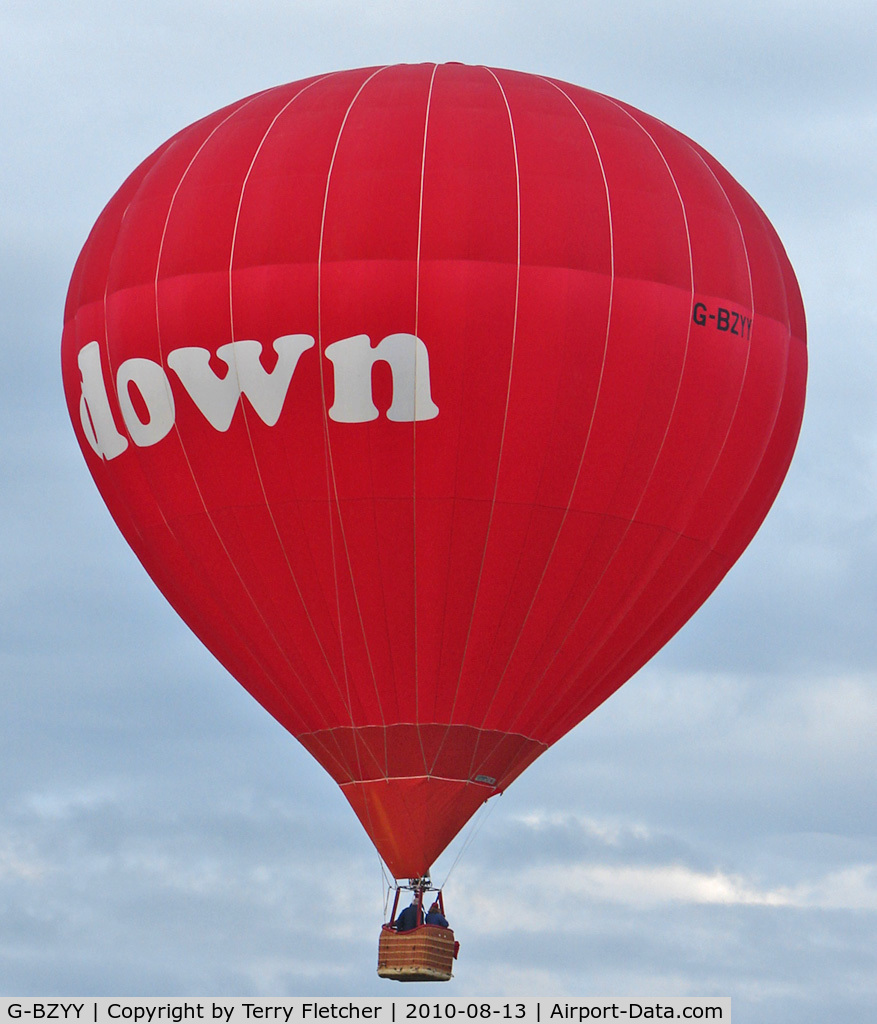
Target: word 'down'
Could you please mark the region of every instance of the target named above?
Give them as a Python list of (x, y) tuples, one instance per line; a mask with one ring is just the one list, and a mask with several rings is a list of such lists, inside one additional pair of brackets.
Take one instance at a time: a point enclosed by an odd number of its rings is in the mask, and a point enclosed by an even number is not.
[[(95, 340), (82, 347), (77, 358), (81, 378), (80, 419), (85, 438), (96, 454), (109, 461), (128, 449), (129, 440), (141, 448), (160, 442), (173, 428), (176, 416), (174, 394), (167, 371), (172, 372), (210, 426), (221, 433), (228, 430), (243, 395), (255, 413), (268, 427), (278, 423), (299, 359), (316, 344), (313, 337), (302, 333), (278, 337), (272, 344), (278, 360), (269, 373), (261, 362), (262, 344), (255, 340), (240, 340), (220, 346), (215, 354), (229, 369), (221, 376), (210, 367), (211, 351), (200, 347), (180, 347), (166, 354), (167, 369), (153, 359), (129, 358), (120, 364), (115, 375), (115, 395), (121, 425), (112, 407), (102, 364), (100, 344)], [(392, 377), (392, 402), (385, 414), (390, 421), (408, 422), (435, 418), (440, 411), (432, 400), (428, 353), (425, 343), (413, 334), (389, 334), (373, 348), (367, 335), (357, 335), (328, 345), (323, 353), (333, 366), (334, 401), (327, 411), (329, 418), (342, 424), (372, 421), (380, 415), (372, 396), (372, 368), (377, 361), (388, 364)]]

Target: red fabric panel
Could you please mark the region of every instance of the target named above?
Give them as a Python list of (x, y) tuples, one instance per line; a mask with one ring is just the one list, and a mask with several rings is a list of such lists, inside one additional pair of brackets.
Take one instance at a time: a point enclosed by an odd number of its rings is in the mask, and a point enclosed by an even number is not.
[[(478, 781), (490, 787), (492, 791), (502, 791), (524, 768), (544, 751), (545, 746), (515, 732), (480, 730), (469, 726), (433, 724), (395, 724), (384, 727), (369, 726), (356, 728), (348, 727), (299, 734), (298, 739), (324, 766), (339, 784), (353, 779), (370, 780), (432, 776), (465, 782)], [(325, 751), (332, 752), (327, 760)]]
[(412, 878), (426, 875), (440, 853), (491, 794), (491, 788), (475, 783), (466, 783), (433, 777), (343, 783), (340, 787), (395, 878)]

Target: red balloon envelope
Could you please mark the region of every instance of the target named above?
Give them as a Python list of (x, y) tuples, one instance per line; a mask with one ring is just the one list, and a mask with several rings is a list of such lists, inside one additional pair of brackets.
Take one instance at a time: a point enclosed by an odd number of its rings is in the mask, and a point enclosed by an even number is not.
[(154, 581), (207, 647), (336, 780), (395, 877), (422, 875), (474, 811), (617, 689), (679, 629), (733, 565), (768, 511), (789, 465), (801, 423), (806, 377), (805, 321), (799, 290), (781, 243), (757, 204), (709, 154), (670, 127), (616, 100), (548, 78), (482, 67), (418, 65), (345, 71), (267, 90), (221, 110), (174, 135), (131, 175), (101, 214), (80, 256), (70, 284), (62, 347), (66, 400), (85, 458), (114, 519)]

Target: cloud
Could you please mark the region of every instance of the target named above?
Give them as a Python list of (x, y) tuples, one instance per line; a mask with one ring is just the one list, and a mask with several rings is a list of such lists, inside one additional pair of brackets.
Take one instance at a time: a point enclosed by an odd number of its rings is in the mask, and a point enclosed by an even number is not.
[[(572, 903), (584, 906), (599, 902), (624, 905), (642, 909), (655, 908), (669, 903), (701, 905), (745, 906), (781, 908), (809, 908), (874, 912), (877, 908), (877, 864), (857, 865), (793, 887), (766, 888), (749, 879), (719, 869), (703, 872), (682, 864), (641, 866), (591, 864), (565, 867), (560, 875), (552, 866), (536, 868), (515, 875), (515, 891), (540, 893), (539, 905), (531, 906), (518, 895), (514, 900), (516, 926), (541, 933), (546, 927), (546, 919), (563, 919), (564, 909)], [(474, 906), (481, 930), (490, 933), (504, 930), (507, 920), (504, 901), (492, 899), (476, 900)], [(544, 894), (559, 889), (556, 902), (546, 904)]]
[(29, 852), (25, 851), (18, 842), (7, 836), (0, 844), (0, 882), (13, 881), (19, 880), (29, 882), (33, 882), (41, 878), (45, 872), (45, 866)]
[[(568, 918), (564, 908), (605, 903), (647, 909), (669, 904), (769, 907), (874, 912), (877, 908), (877, 863), (853, 863), (793, 882), (778, 884), (716, 864), (702, 866), (703, 853), (680, 836), (673, 837), (644, 823), (603, 820), (584, 815), (531, 808), (523, 815), (515, 815), (501, 827), (525, 855), (525, 867), (515, 860), (507, 867), (502, 860), (497, 861), (490, 895), (466, 891), (476, 926), (492, 933), (502, 929), (507, 907), (514, 904), (516, 926), (535, 931), (545, 930), (548, 921), (569, 920), (575, 929), (575, 917)], [(527, 894), (536, 894), (532, 903)]]

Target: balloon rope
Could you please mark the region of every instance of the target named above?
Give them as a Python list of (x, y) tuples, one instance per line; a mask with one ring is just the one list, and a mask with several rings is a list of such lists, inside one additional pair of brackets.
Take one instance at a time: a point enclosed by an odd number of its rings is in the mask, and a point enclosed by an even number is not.
[[(600, 168), (606, 200), (610, 270), (609, 294), (601, 364), (594, 401), (576, 472), (568, 496), (566, 504), (549, 553), (516, 638), (510, 650), (505, 664), (483, 714), (482, 729), (487, 720), (505, 680), (509, 667), (516, 653), (544, 582), (549, 570), (549, 565), (555, 557), (560, 539), (570, 513), (590, 445), (599, 401), (603, 391), (612, 318), (615, 287), (615, 244), (613, 227), (611, 198), (603, 158), (589, 122), (582, 111), (570, 96), (555, 82), (549, 79), (543, 79), (567, 99), (583, 124), (594, 150)], [(478, 750), (477, 745), (470, 766), (470, 778), (477, 774), (476, 757)], [(486, 762), (500, 745), (498, 740), (488, 754), (482, 756), (482, 763)], [(535, 735), (531, 728), (529, 736)]]
[[(412, 425), (412, 517), (413, 539), (413, 577), (414, 589), (413, 612), (414, 642), (414, 690), (415, 726), (423, 760), (424, 774), (429, 775), (430, 769), (421, 730), (421, 708), (420, 703), (418, 609), (417, 505), (417, 410), (416, 406), (417, 392), (416, 383), (418, 379), (417, 359), (420, 345), (415, 346), (414, 394), (415, 410)], [(438, 65), (434, 64), (432, 71), (424, 114), (423, 143), (422, 147), (417, 236), (414, 327), (415, 337), (419, 337), (420, 319), (421, 262), (423, 226), (423, 202), (428, 130), (434, 86)]]
[[(325, 711), (303, 684), (302, 680), (293, 666), (288, 653), (267, 620), (264, 611), (246, 583), (241, 568), (231, 553), (213, 513), (209, 507), (193, 467), (192, 456), (183, 439), (179, 426), (175, 421), (174, 429), (196, 493), (205, 517), (244, 594), (267, 631), (279, 654), (288, 667), (291, 675), (299, 685), (299, 693), (309, 699), (316, 713), (328, 727)], [(159, 303), (160, 272), (171, 215), (181, 189), (195, 162), (216, 133), (264, 93), (258, 93), (234, 107), (210, 132), (200, 145), (181, 174), (169, 203), (157, 252), (153, 285), (156, 338), (159, 355), (165, 359), (164, 352)], [(284, 704), (301, 721), (301, 714), (291, 700), (288, 692), (284, 692), (258, 658), (259, 667), (265, 674), (280, 703)], [(193, 568), (198, 569), (198, 563), (192, 552), (186, 553), (154, 490), (153, 494), (164, 524), (173, 540), (180, 546)], [(105, 343), (109, 366), (112, 376), (112, 360), (110, 356), (106, 311), (108, 292), (108, 283), (104, 290)], [(305, 86), (293, 99), (309, 87)]]
[[(485, 823), (492, 812), (492, 803), (496, 802), (488, 799), (479, 809), (472, 821), (465, 838), (441, 885), (437, 888), (441, 891), (447, 884), (448, 880), (461, 858)], [(486, 806), (487, 810), (483, 811)]]
[[(339, 531), (359, 624), (385, 738), (384, 776), (388, 775), (386, 747), (386, 720), (365, 629), (359, 594), (357, 588), (343, 518), (329, 428), (325, 378), (322, 359), (319, 363), (321, 393), (323, 401), (323, 429), (325, 445), (329, 525), (338, 630), (346, 697), (358, 777), (363, 780), (362, 760), (360, 749), (361, 739), (356, 728), (345, 644), (344, 621), (341, 610), (339, 571), (339, 558), (336, 549), (332, 503), (334, 499)], [(373, 71), (360, 85), (347, 108), (338, 131), (333, 152), (327, 171), (320, 230), (317, 269), (317, 351), (323, 351), (322, 311), (323, 307), (323, 257), (328, 205), (329, 188), (342, 136), (355, 103), (367, 85), (385, 68), (381, 67)], [(367, 831), (371, 833), (373, 826), (369, 801), (365, 798), (364, 803), (367, 822)]]
[(433, 760), (433, 769), (437, 763), (453, 724), (461, 691), (465, 666), (469, 653), (478, 601), (481, 596), (489, 545), (499, 491), (499, 485), (508, 426), (519, 324), (521, 287), (521, 192), (520, 167), (514, 121), (506, 91), (496, 75), (490, 68), (485, 68), (499, 88), (509, 126), (512, 152), (514, 156), (516, 220), (516, 270), (515, 287), (509, 356), (509, 365), (498, 457), (493, 484), (493, 490), (478, 574), (475, 595), (472, 601), (468, 627), (459, 666), (459, 672), (447, 726)]
[(383, 920), (387, 921), (387, 912), (389, 905), (390, 892), (395, 884), (395, 879), (391, 880), (387, 872), (383, 861), (379, 854), (377, 854), (381, 875), (381, 885), (383, 897)]

